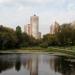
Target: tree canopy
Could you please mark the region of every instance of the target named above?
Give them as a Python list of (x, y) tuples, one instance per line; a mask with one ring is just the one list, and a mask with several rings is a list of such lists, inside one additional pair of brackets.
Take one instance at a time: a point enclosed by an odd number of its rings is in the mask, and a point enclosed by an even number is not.
[(44, 37), (40, 39), (36, 39), (31, 36), (27, 35), (26, 33), (22, 32), (21, 27), (19, 26), (16, 27), (16, 30), (10, 29), (12, 28), (5, 27), (1, 25), (0, 26), (0, 50), (3, 49), (10, 49), (14, 48), (29, 47), (33, 47), (38, 46), (42, 47), (57, 46), (68, 46), (75, 45), (75, 28), (72, 27), (71, 24), (64, 24), (60, 25), (60, 30), (59, 31), (54, 33), (55, 34), (47, 34), (42, 36)]

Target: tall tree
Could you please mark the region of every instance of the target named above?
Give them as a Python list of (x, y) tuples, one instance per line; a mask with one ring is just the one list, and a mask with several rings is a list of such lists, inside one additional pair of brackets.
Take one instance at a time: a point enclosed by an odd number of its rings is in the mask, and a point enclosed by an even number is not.
[(17, 43), (17, 47), (20, 47), (22, 40), (22, 33), (21, 28), (22, 27), (18, 26), (16, 28), (16, 34), (18, 39)]
[(14, 30), (6, 27), (0, 26), (0, 30), (1, 28), (0, 33), (0, 49), (5, 49), (14, 48), (16, 44), (17, 38)]

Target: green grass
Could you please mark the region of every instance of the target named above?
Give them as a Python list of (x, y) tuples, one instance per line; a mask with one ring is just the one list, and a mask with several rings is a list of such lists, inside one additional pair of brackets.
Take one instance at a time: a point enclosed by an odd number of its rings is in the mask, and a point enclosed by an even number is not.
[(49, 47), (47, 51), (50, 52), (58, 52), (68, 54), (75, 55), (75, 46), (71, 47)]
[[(20, 51), (25, 52), (46, 52), (50, 53), (51, 52), (58, 53), (62, 53), (66, 54), (73, 55), (75, 56), (75, 46), (65, 47), (52, 46), (52, 47), (45, 48), (39, 47), (30, 47), (17, 49), (12, 50), (14, 49), (10, 50), (6, 50), (7, 52), (11, 51), (12, 52), (22, 52)], [(4, 49), (4, 51), (5, 51), (5, 50)]]
[(31, 52), (55, 52), (68, 54), (73, 55), (75, 55), (75, 46), (65, 47), (61, 47), (55, 46), (53, 47), (54, 46), (46, 48), (38, 47), (34, 47), (22, 48), (18, 50), (22, 50), (27, 51), (27, 50)]

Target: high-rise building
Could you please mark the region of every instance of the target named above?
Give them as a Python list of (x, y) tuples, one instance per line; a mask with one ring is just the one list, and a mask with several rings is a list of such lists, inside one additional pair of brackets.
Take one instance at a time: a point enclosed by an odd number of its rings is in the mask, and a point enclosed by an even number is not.
[(54, 34), (60, 30), (60, 27), (58, 23), (56, 22), (50, 26), (50, 34)]
[(50, 34), (54, 34), (54, 26), (52, 24), (50, 27)]
[(42, 38), (41, 37), (41, 32), (38, 32), (38, 39)]
[(41, 37), (41, 33), (39, 31), (39, 17), (35, 15), (33, 16), (31, 16), (30, 19), (30, 24), (27, 24), (24, 29), (25, 29), (25, 31), (28, 35), (32, 36), (36, 39), (42, 38)]
[(31, 35), (31, 25), (29, 24), (27, 24), (24, 29), (27, 34), (30, 35)]
[(38, 38), (39, 26), (38, 28), (39, 24), (39, 17), (35, 15), (33, 16), (31, 16), (30, 21), (30, 22), (32, 29), (32, 36), (36, 38), (37, 39)]
[(75, 22), (74, 20), (71, 24), (72, 28), (74, 28), (75, 30)]

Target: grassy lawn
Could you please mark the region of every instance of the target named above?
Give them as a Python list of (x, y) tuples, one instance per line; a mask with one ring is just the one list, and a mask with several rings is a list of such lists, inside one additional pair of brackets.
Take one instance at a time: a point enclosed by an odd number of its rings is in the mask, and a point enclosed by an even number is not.
[(49, 52), (53, 51), (51, 52), (57, 52), (64, 53), (68, 54), (75, 55), (75, 46), (70, 46), (72, 47), (49, 47), (47, 51)]
[(2, 50), (2, 51), (7, 53), (7, 52), (11, 53), (9, 52), (13, 53), (12, 52), (17, 53), (20, 52), (18, 53), (22, 52), (21, 53), (25, 52), (23, 53), (28, 52), (32, 52), (30, 53), (35, 52), (47, 52), (48, 53), (53, 52), (58, 53), (56, 52), (61, 53), (63, 53), (73, 55), (75, 55), (75, 46), (67, 47), (59, 47), (55, 46), (57, 47), (50, 47), (46, 48), (38, 47), (33, 47), (23, 48), (11, 50)]
[(55, 46), (57, 47), (50, 47), (46, 48), (38, 47), (31, 47), (25, 48), (17, 49), (17, 51), (20, 50), (21, 51), (22, 49), (22, 51), (35, 52), (50, 52), (48, 53), (53, 52), (64, 53), (68, 54), (75, 55), (75, 46), (67, 47), (59, 47)]
[(67, 47), (59, 47), (55, 46), (57, 47), (52, 47), (44, 48), (38, 47), (26, 48), (22, 48), (22, 50), (27, 50), (35, 52), (58, 52), (62, 53), (71, 54), (75, 55), (75, 46)]

